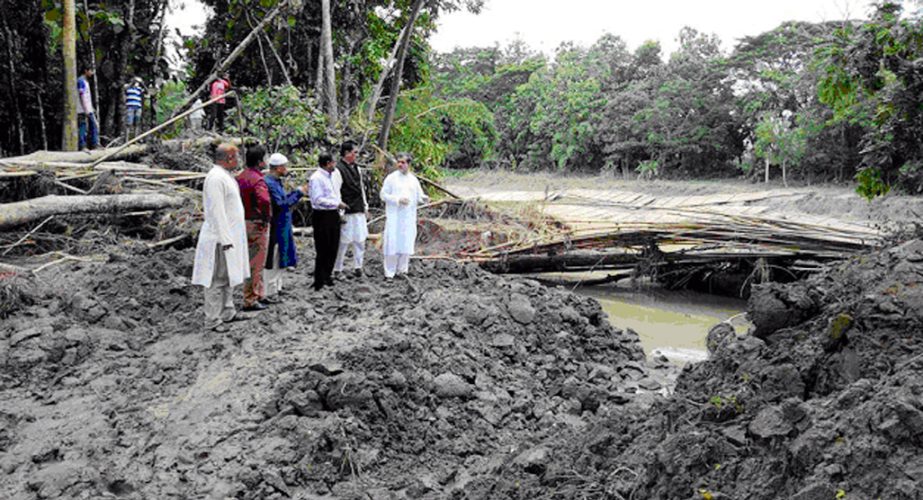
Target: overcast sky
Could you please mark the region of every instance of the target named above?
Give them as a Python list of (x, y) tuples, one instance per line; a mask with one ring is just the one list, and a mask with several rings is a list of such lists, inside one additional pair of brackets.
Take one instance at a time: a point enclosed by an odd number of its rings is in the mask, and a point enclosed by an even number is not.
[[(690, 26), (704, 32), (717, 34), (722, 40), (726, 49), (731, 49), (739, 38), (769, 30), (788, 20), (819, 21), (867, 17), (869, 0), (545, 0), (486, 0), (484, 10), (478, 16), (462, 11), (442, 16), (438, 30), (430, 41), (436, 51), (449, 51), (458, 46), (478, 46), (503, 45), (519, 37), (533, 48), (551, 54), (562, 41), (572, 41), (582, 45), (590, 45), (606, 32), (621, 36), (632, 49), (649, 39), (660, 40), (667, 54), (677, 47), (675, 40), (682, 26)], [(192, 26), (205, 24), (206, 10), (198, 0), (170, 0), (175, 7), (169, 18), (169, 24), (188, 34), (192, 32)]]
[(458, 46), (488, 46), (497, 43), (503, 45), (518, 37), (534, 48), (551, 54), (562, 41), (572, 41), (588, 47), (606, 32), (621, 36), (632, 49), (649, 39), (659, 40), (667, 53), (677, 48), (676, 38), (682, 26), (690, 26), (702, 32), (717, 34), (729, 50), (737, 39), (769, 30), (788, 20), (819, 21), (867, 17), (869, 0), (577, 0), (487, 0), (480, 15), (458, 12), (444, 16), (439, 22), (439, 29), (430, 42), (437, 51), (449, 51)]

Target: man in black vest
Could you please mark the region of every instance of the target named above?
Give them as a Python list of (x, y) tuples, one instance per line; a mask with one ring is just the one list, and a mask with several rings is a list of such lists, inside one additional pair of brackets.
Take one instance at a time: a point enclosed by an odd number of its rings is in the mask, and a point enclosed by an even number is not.
[(368, 236), (367, 220), (368, 216), (368, 206), (365, 192), (362, 172), (355, 162), (357, 154), (356, 145), (351, 141), (345, 141), (340, 148), (340, 159), (336, 167), (335, 183), (339, 185), (340, 194), (343, 201), (348, 206), (344, 215), (345, 220), (341, 226), (340, 242), (334, 267), (334, 271), (338, 276), (343, 270), (346, 253), (348, 248), (352, 247), (354, 260), (354, 274), (358, 277), (362, 277), (362, 271), (365, 243)]

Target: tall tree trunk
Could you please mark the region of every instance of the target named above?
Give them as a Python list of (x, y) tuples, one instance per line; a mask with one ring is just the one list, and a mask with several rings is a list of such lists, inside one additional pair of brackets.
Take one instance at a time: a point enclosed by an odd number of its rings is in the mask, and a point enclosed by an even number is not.
[(43, 150), (48, 150), (48, 139), (45, 120), (44, 107), (43, 103), (42, 94), (43, 89), (37, 86), (36, 91), (37, 100), (41, 131)]
[(321, 0), (322, 16), (322, 29), (321, 38), (323, 50), (325, 67), (325, 92), (326, 96), (328, 122), (330, 126), (336, 126), (338, 119), (336, 89), (332, 38), (331, 15), (331, 4), (330, 0)]
[(63, 149), (69, 151), (76, 151), (78, 147), (77, 104), (76, 43), (75, 0), (63, 0), (64, 13), (62, 37), (62, 50), (64, 62), (64, 120)]
[[(375, 112), (386, 80), (391, 71), (397, 51), (403, 38), (404, 32), (408, 30), (409, 26), (405, 25), (399, 34), (397, 39), (393, 45), (370, 96), (367, 109), (367, 120), (370, 125), (374, 119)], [(367, 130), (363, 135), (360, 149), (364, 149), (368, 139), (369, 132)]]
[[(95, 55), (95, 50), (92, 37), (92, 28), (93, 24), (89, 9), (87, 0), (83, 0), (84, 11), (87, 18), (87, 38), (90, 56), (90, 65), (94, 75), (91, 83), (92, 89), (93, 102), (94, 110), (98, 120), (101, 115), (101, 111), (99, 105), (99, 93), (96, 58)], [(102, 133), (102, 128), (100, 125), (100, 133)]]
[(321, 39), (319, 37), (317, 45), (317, 63), (315, 69), (315, 78), (314, 87), (315, 93), (319, 106), (323, 108), (324, 95), (323, 84), (323, 77), (324, 59)]
[(378, 145), (380, 149), (387, 150), (387, 146), (402, 79), (403, 67), (412, 33), (414, 25), (423, 4), (423, 0), (414, 0), (407, 22), (407, 29), (403, 32), (400, 40), (394, 72), (392, 79), (389, 98), (382, 123), (381, 131), (379, 135)]
[(787, 161), (783, 160), (781, 165), (782, 173), (783, 186), (787, 188), (787, 184), (786, 165)]
[[(257, 37), (258, 48), (259, 50), (261, 62), (264, 69), (269, 87), (273, 87), (272, 78), (272, 74), (267, 63), (263, 46), (262, 35), (264, 34), (261, 32)], [(249, 11), (250, 10), (245, 9), (245, 15), (248, 25), (252, 29), (254, 28)]]
[(265, 39), (281, 70), (288, 86), (293, 86), (293, 84), (288, 71), (280, 56), (275, 48), (272, 40), (263, 32), (261, 34)]
[[(135, 28), (134, 24), (135, 0), (129, 0), (128, 9), (126, 19), (126, 27), (121, 49), (119, 62), (120, 78), (118, 84), (118, 89), (117, 96), (115, 101), (117, 109), (121, 111), (125, 107), (118, 105), (124, 97), (124, 93), (127, 87), (128, 81), (127, 81), (129, 61), (129, 56), (132, 47)], [(117, 112), (114, 116), (117, 123), (121, 123), (124, 137), (127, 142), (128, 136), (127, 126), (122, 112)]]
[(9, 69), (7, 75), (9, 98), (13, 108), (15, 117), (19, 154), (24, 154), (25, 146), (24, 131), (22, 115), (19, 105), (19, 98), (13, 78), (15, 73), (13, 49), (13, 33), (9, 28), (4, 17), (3, 22), (4, 37), (7, 53), (7, 62)]
[(348, 121), (348, 117), (350, 113), (349, 107), (350, 93), (350, 88), (352, 76), (351, 65), (348, 61), (352, 53), (352, 44), (351, 42), (348, 54), (344, 58), (344, 62), (341, 80), (341, 99), (340, 110), (342, 113), (342, 117), (344, 122)]
[(768, 184), (770, 175), (770, 161), (768, 157), (765, 160), (765, 183)]

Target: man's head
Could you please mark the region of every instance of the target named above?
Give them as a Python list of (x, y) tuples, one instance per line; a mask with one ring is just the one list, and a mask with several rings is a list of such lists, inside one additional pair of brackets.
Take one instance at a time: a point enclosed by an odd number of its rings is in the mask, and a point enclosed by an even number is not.
[(93, 77), (94, 73), (93, 69), (91, 67), (87, 66), (82, 66), (81, 69), (81, 74), (87, 78), (89, 78)]
[(321, 153), (318, 158), (318, 163), (320, 167), (326, 171), (331, 172), (335, 169), (335, 165), (333, 157), (330, 153)]
[(340, 155), (344, 162), (350, 164), (354, 163), (357, 155), (356, 146), (353, 141), (346, 141), (341, 144), (340, 149)]
[(270, 173), (278, 177), (283, 177), (287, 174), (288, 162), (287, 158), (283, 154), (279, 153), (273, 153), (269, 159), (269, 163)]
[(397, 168), (404, 174), (408, 174), (412, 160), (412, 157), (409, 153), (403, 152), (397, 154), (396, 158), (397, 164)]
[(234, 170), (238, 164), (238, 148), (232, 144), (228, 143), (222, 143), (216, 148), (215, 155), (215, 163), (229, 171)]
[(222, 74), (221, 78), (227, 81), (229, 81), (230, 75), (229, 77), (229, 73), (226, 72)]
[(265, 165), (266, 148), (261, 145), (256, 145), (251, 147), (247, 148), (246, 157), (246, 164), (247, 168), (251, 168), (262, 169)]

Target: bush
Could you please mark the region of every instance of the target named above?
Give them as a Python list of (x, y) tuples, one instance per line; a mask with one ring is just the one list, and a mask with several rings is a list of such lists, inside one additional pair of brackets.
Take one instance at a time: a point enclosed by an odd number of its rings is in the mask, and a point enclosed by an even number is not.
[(497, 133), (494, 127), (493, 114), (481, 103), (465, 98), (447, 100), (435, 97), (429, 87), (422, 87), (401, 94), (396, 111), (394, 124), (389, 142), (389, 150), (410, 152), (414, 156), (416, 168), (425, 176), (439, 177), (437, 168), (444, 165), (452, 167), (476, 167), (492, 156), (497, 139)]
[[(159, 124), (164, 122), (170, 118), (175, 110), (186, 99), (186, 84), (181, 81), (167, 81), (157, 92), (154, 110), (156, 121)], [(161, 132), (161, 135), (166, 138), (174, 138), (180, 135), (183, 130), (183, 120), (177, 121), (177, 123)]]
[[(278, 86), (257, 88), (242, 95), (241, 102), (247, 119), (246, 132), (256, 137), (268, 147), (271, 152), (282, 151), (293, 163), (306, 162), (308, 158), (303, 157), (304, 152), (313, 150), (316, 145), (324, 140), (326, 131), (325, 118), (313, 97), (293, 86)], [(239, 134), (235, 124), (228, 128)]]

